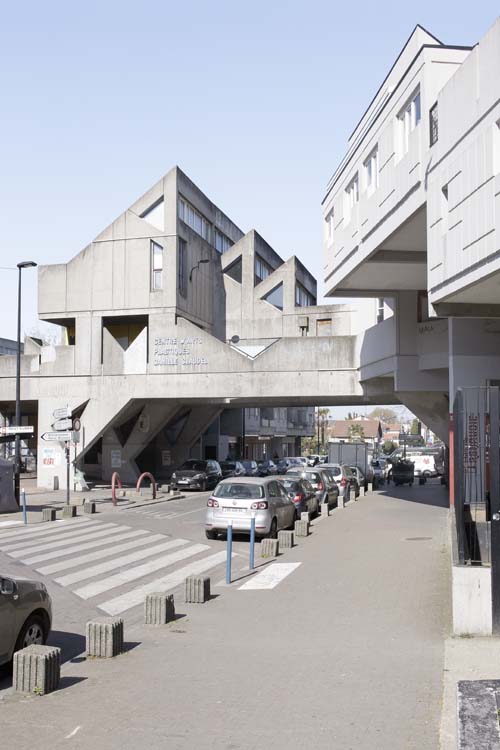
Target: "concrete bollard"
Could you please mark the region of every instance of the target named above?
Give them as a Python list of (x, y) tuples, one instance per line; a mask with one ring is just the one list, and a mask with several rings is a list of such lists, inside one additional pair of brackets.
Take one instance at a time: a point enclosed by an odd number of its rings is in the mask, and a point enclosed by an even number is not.
[(373, 484), (372, 482), (368, 482), (367, 488), (367, 492), (370, 493), (373, 491)]
[(350, 488), (349, 491), (349, 502), (355, 502), (356, 500), (356, 492), (355, 488)]
[(282, 530), (278, 532), (278, 543), (279, 549), (286, 549), (293, 548), (294, 544), (294, 531), (288, 530)]
[(44, 695), (58, 689), (60, 677), (61, 649), (56, 647), (33, 644), (15, 653), (13, 661), (13, 685), (14, 691), (24, 693), (34, 693), (40, 695)]
[(119, 490), (117, 494), (118, 497), (121, 498), (126, 498), (126, 490)]
[(309, 534), (309, 522), (304, 520), (297, 520), (295, 523), (295, 528), (294, 530), (295, 534), (295, 538), (300, 537), (307, 537)]
[(56, 509), (52, 508), (44, 508), (42, 511), (42, 521), (51, 522), (56, 520)]
[(83, 510), (85, 514), (95, 514), (96, 512), (96, 503), (94, 502), (84, 502), (83, 506)]
[(192, 575), (185, 578), (185, 603), (204, 603), (210, 600), (211, 592), (211, 585), (210, 578), (201, 576)]
[(274, 539), (264, 538), (261, 542), (261, 557), (264, 558), (277, 557), (279, 553), (279, 544), (278, 539)]
[(365, 496), (365, 488), (362, 484), (360, 487), (359, 494), (360, 492), (359, 496), (360, 498)]
[(339, 493), (338, 499), (337, 502), (337, 507), (340, 508), (344, 508), (345, 503), (344, 502), (344, 495), (343, 495)]
[(62, 518), (65, 519), (72, 518), (76, 517), (77, 513), (77, 507), (73, 505), (64, 505), (62, 509)]
[(174, 595), (161, 592), (147, 595), (144, 603), (145, 613), (145, 625), (163, 625), (175, 619)]
[(119, 618), (114, 619), (110, 618), (97, 621), (91, 621), (86, 623), (86, 653), (88, 657), (103, 658), (108, 658), (113, 657), (123, 652), (124, 639), (123, 626), (123, 620)]
[(328, 503), (321, 503), (321, 515), (324, 516), (328, 517), (330, 514), (330, 507)]
[(310, 517), (309, 512), (302, 512), (300, 518), (300, 520), (310, 521)]

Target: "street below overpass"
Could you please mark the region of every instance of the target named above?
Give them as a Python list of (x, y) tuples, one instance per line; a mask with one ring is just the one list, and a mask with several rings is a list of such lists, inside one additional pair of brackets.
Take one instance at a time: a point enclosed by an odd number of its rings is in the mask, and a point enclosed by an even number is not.
[[(103, 565), (112, 558), (112, 542), (103, 526), (110, 523), (130, 528), (113, 532), (164, 535), (168, 543), (183, 538), (188, 545), (208, 544), (200, 558), (215, 556), (226, 548), (223, 540), (205, 540), (203, 522), (207, 494), (189, 494), (183, 499), (148, 507), (148, 513), (121, 509), (99, 513), (94, 526), (78, 533), (90, 540), (106, 540), (106, 556), (80, 567), (60, 565), (61, 555), (29, 564), (20, 560), (52, 555), (61, 548), (32, 541), (28, 558), (24, 547), (15, 559), (5, 530), (0, 530), (0, 557), (2, 572), (44, 579), (53, 598), (55, 615), (52, 643), (62, 645), (65, 656), (61, 689), (47, 698), (30, 700), (30, 723), (25, 722), (26, 703), (8, 689), (8, 676), (4, 674), (2, 737), (11, 746), (67, 747), (70, 733), (78, 750), (135, 749), (138, 739), (150, 748), (254, 748), (268, 743), (277, 748), (414, 748), (434, 750), (438, 746), (445, 638), (449, 627), (449, 563), (447, 543), (447, 490), (432, 480), (424, 486), (383, 488), (313, 524), (311, 536), (272, 562), (255, 557), (260, 567), (257, 576), (272, 565), (292, 565), (292, 572), (271, 589), (241, 588), (248, 579), (248, 540), (236, 541), (235, 583), (225, 587), (223, 561), (209, 571), (214, 598), (205, 605), (184, 605), (181, 584), (174, 591), (178, 620), (162, 628), (142, 625), (142, 602), (124, 611), (127, 654), (101, 663), (81, 658), (85, 621), (99, 613), (95, 604), (121, 597), (122, 606), (138, 581), (127, 582), (128, 565), (117, 570), (125, 576), (118, 587), (108, 590), (111, 571), (88, 577), (90, 565)], [(172, 570), (187, 566), (185, 561), (178, 561)], [(75, 594), (86, 587), (87, 599)], [(95, 547), (77, 554), (94, 554)]]

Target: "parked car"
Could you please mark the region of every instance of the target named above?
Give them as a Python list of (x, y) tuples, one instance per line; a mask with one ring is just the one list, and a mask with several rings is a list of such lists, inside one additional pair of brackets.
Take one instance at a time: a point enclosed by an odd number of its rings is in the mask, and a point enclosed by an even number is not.
[(33, 644), (45, 644), (51, 628), (52, 620), (52, 610), (51, 599), (44, 584), (40, 582), (4, 576), (0, 576), (0, 665), (11, 661), (14, 652)]
[(209, 460), (189, 459), (182, 464), (172, 475), (170, 480), (175, 488), (206, 490), (214, 488), (222, 478), (222, 473), (221, 468), (218, 462), (214, 460)]
[(310, 518), (317, 517), (319, 510), (318, 500), (314, 488), (307, 479), (297, 478), (287, 475), (277, 477), (283, 484), (290, 498), (294, 503), (297, 513), (297, 518), (299, 518), (303, 512), (307, 512)]
[(355, 476), (349, 467), (343, 464), (333, 464), (326, 464), (321, 467), (324, 471), (328, 471), (337, 485), (339, 490), (339, 495), (345, 500), (349, 499), (350, 490), (354, 488), (356, 497), (359, 497), (359, 485)]
[(379, 484), (383, 484), (385, 480), (385, 463), (377, 459), (373, 459), (371, 463), (373, 474), (373, 482)]
[(219, 463), (221, 470), (222, 474), (222, 478), (225, 478), (233, 476), (245, 476), (245, 468), (241, 462), (237, 461), (222, 461)]
[(366, 491), (367, 487), (367, 481), (363, 473), (359, 467), (355, 466), (351, 466), (347, 468), (349, 468), (352, 472), (357, 480), (358, 488), (363, 487)]
[(276, 538), (278, 530), (293, 527), (296, 515), (296, 509), (283, 484), (274, 477), (236, 477), (221, 481), (207, 502), (205, 529), (207, 538), (216, 539), (219, 533), (225, 533), (231, 520), (234, 532), (250, 533), (251, 515), (255, 513), (255, 536)]
[(309, 466), (313, 466), (317, 465), (320, 461), (320, 456), (317, 454), (312, 454), (307, 457), (307, 465)]
[(274, 475), (278, 473), (277, 466), (273, 460), (265, 460), (258, 463), (259, 476), (265, 476)]
[(245, 471), (245, 476), (259, 476), (259, 470), (257, 462), (253, 460), (248, 460), (247, 459), (240, 461), (244, 467)]
[(290, 468), (295, 467), (305, 468), (304, 463), (302, 460), (296, 457), (287, 457), (279, 460), (277, 464), (277, 470), (279, 474), (285, 474)]
[(287, 476), (293, 476), (304, 479), (310, 482), (315, 492), (319, 506), (326, 501), (331, 508), (336, 505), (339, 497), (339, 488), (329, 473), (326, 472), (323, 467), (303, 468), (292, 467), (286, 473)]

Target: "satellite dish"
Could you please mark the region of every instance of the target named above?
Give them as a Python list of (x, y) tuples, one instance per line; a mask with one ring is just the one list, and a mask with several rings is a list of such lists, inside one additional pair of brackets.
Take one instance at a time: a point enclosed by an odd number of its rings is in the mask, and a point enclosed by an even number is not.
[(233, 335), (230, 340), (232, 344), (238, 344), (240, 340), (240, 337), (237, 335)]

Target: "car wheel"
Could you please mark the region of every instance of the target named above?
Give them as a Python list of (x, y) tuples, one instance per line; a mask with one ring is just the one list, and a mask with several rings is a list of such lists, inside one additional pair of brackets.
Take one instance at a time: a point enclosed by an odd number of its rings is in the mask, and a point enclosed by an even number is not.
[(276, 517), (274, 517), (271, 523), (270, 530), (267, 536), (271, 539), (276, 539), (277, 537), (277, 521)]
[(24, 624), (19, 634), (15, 648), (15, 652), (30, 645), (42, 645), (46, 642), (47, 634), (45, 625), (41, 617), (36, 615), (31, 615)]
[(205, 530), (206, 538), (210, 540), (215, 540), (218, 538), (218, 534), (217, 530), (207, 530), (209, 529)]

